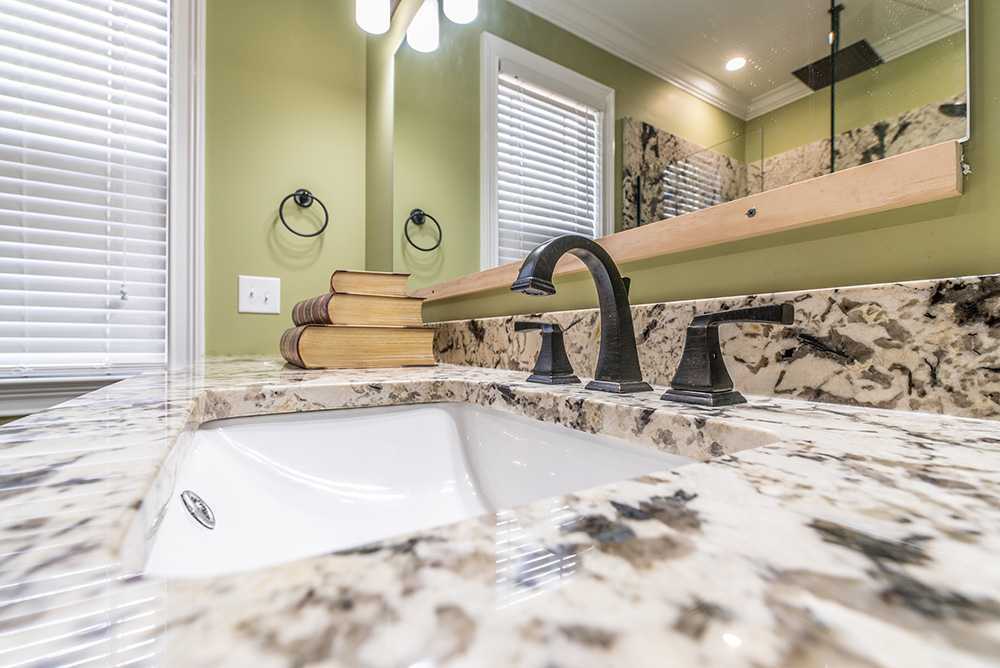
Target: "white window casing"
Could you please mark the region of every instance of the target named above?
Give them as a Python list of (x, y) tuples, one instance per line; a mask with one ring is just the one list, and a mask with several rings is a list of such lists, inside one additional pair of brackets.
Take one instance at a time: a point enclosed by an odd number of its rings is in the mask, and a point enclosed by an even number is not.
[(168, 364), (174, 368), (188, 366), (204, 357), (205, 339), (205, 254), (204, 250), (205, 114), (206, 0), (172, 0), (172, 54), (171, 157), (169, 216), (168, 344)]
[(481, 45), (481, 268), (485, 269), (522, 259), (533, 247), (556, 235), (572, 233), (594, 238), (613, 233), (614, 90), (490, 34), (483, 33)]
[[(204, 6), (199, 0), (0, 0), (0, 416), (34, 411), (143, 369), (162, 368), (170, 358), (190, 362), (200, 354), (201, 291), (201, 119)], [(173, 49), (172, 32), (184, 50)]]

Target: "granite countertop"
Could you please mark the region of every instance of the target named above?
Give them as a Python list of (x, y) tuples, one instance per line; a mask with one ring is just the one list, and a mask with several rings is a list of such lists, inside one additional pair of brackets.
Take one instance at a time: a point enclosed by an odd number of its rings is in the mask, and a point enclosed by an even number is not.
[[(997, 422), (753, 397), (748, 405), (714, 410), (663, 403), (652, 393), (622, 396), (528, 384), (524, 373), (453, 366), (409, 370), (301, 371), (269, 359), (217, 359), (191, 370), (140, 376), (0, 428), (0, 665), (40, 665), (293, 666), (620, 666), (995, 666), (1000, 660), (1000, 435)], [(170, 495), (178, 452), (200, 422), (230, 416), (434, 401), (465, 401), (593, 432), (607, 433), (704, 462), (543, 501), (356, 549), (216, 579), (168, 581), (142, 577), (138, 568)]]

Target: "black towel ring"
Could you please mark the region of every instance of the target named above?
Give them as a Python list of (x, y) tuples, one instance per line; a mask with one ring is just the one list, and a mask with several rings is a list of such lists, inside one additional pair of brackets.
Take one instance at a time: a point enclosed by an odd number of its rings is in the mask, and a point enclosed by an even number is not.
[[(294, 192), (284, 197), (279, 206), (279, 217), (282, 223), (287, 230), (298, 236), (308, 238), (319, 236), (324, 232), (329, 223), (329, 212), (321, 200), (306, 189), (299, 189)], [(323, 210), (324, 216), (324, 221), (321, 227), (317, 231), (310, 233), (303, 233), (298, 231), (291, 227), (285, 219), (283, 212), (283, 207), (289, 199), (294, 199), (295, 203), (301, 208), (309, 208), (314, 202), (318, 203)]]
[[(425, 252), (429, 252), (437, 249), (441, 245), (443, 238), (443, 234), (442, 229), (436, 218), (422, 210), (418, 208), (411, 211), (404, 225), (404, 235), (409, 244), (418, 250)], [(423, 247), (418, 245), (410, 238), (408, 226), (411, 222), (418, 226), (425, 225), (427, 218), (431, 220), (437, 228), (438, 235), (437, 242), (433, 245), (429, 247)]]

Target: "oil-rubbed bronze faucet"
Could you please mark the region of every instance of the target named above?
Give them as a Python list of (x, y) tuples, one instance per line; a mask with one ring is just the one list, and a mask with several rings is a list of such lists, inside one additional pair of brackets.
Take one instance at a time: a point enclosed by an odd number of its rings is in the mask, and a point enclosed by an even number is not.
[(732, 405), (747, 402), (741, 393), (736, 391), (723, 359), (718, 334), (718, 325), (726, 323), (769, 323), (791, 325), (794, 321), (794, 306), (790, 303), (747, 308), (699, 315), (695, 317), (687, 329), (684, 350), (670, 389), (661, 397), (666, 400), (711, 407)]
[(651, 386), (643, 381), (638, 357), (626, 283), (610, 255), (598, 243), (579, 235), (564, 235), (542, 243), (527, 256), (511, 289), (532, 296), (552, 295), (556, 293), (552, 280), (556, 264), (564, 254), (570, 253), (577, 257), (587, 266), (597, 286), (601, 323), (600, 349), (594, 380), (587, 384), (587, 389), (616, 393), (629, 393), (651, 391)]

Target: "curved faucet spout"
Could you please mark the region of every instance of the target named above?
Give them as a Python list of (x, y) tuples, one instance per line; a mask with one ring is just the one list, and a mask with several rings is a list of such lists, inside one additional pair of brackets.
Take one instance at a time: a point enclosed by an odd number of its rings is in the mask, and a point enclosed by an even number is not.
[(525, 259), (517, 278), (510, 288), (514, 291), (535, 296), (555, 294), (556, 290), (552, 281), (557, 262), (565, 253), (571, 253), (586, 265), (597, 287), (601, 321), (601, 340), (595, 378), (586, 388), (616, 393), (651, 391), (651, 387), (642, 380), (626, 284), (611, 256), (595, 241), (579, 235), (564, 235), (545, 242), (534, 249)]

